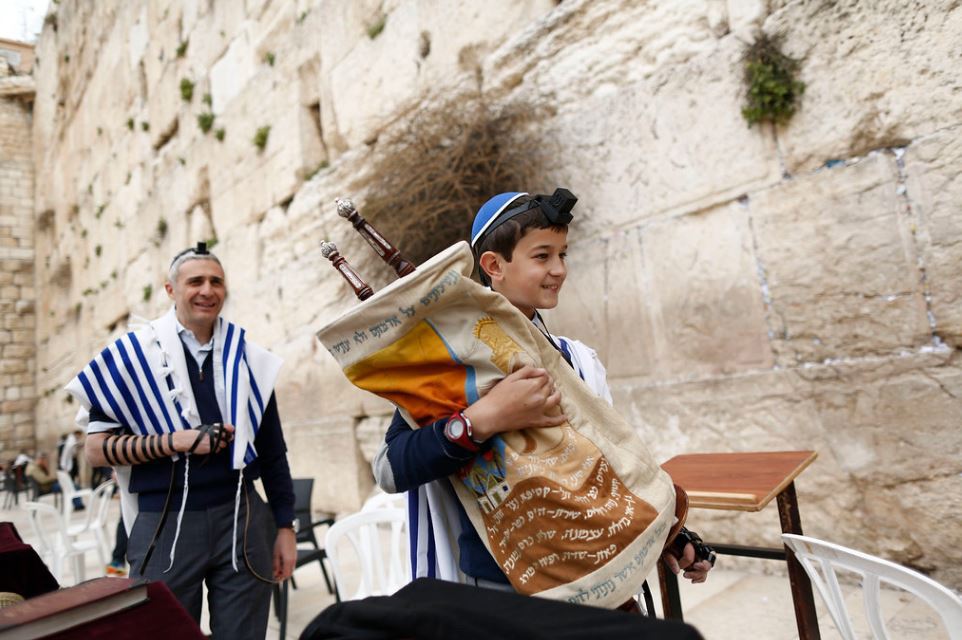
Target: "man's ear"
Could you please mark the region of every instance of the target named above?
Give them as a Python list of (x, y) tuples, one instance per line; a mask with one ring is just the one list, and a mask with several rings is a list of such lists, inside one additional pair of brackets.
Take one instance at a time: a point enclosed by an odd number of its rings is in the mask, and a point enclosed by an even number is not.
[(485, 251), (479, 258), (479, 266), (484, 273), (488, 276), (492, 283), (498, 281), (503, 274), (503, 268), (502, 259), (500, 255), (492, 251)]
[(166, 281), (164, 285), (165, 291), (166, 291), (169, 298), (174, 299), (173, 290), (172, 284), (168, 281)]

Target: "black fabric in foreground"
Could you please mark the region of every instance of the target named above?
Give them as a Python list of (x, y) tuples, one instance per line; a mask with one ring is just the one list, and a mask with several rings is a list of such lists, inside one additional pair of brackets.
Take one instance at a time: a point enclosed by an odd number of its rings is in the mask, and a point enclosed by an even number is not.
[(319, 614), (302, 633), (301, 640), (353, 639), (383, 639), (390, 638), (480, 640), (502, 639), (547, 640), (616, 640), (620, 639), (701, 640), (702, 636), (692, 627), (680, 622), (655, 619), (643, 616), (429, 579), (421, 577), (391, 596), (375, 597), (332, 605)]

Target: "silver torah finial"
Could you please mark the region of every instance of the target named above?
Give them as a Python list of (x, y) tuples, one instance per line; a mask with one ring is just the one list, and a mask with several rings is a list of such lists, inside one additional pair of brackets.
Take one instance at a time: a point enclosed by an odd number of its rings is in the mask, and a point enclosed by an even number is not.
[(336, 198), (335, 201), (338, 215), (344, 218), (349, 218), (356, 213), (356, 208), (353, 202), (350, 198)]
[(325, 241), (321, 243), (321, 250), (322, 254), (326, 259), (330, 260), (335, 268), (343, 277), (352, 288), (359, 299), (363, 301), (372, 296), (374, 292), (372, 288), (365, 282), (361, 278), (344, 257), (340, 255), (334, 242)]
[(337, 253), (337, 249), (336, 245), (332, 242), (328, 241), (322, 241), (320, 246), (322, 254), (325, 258), (329, 259), (335, 253)]

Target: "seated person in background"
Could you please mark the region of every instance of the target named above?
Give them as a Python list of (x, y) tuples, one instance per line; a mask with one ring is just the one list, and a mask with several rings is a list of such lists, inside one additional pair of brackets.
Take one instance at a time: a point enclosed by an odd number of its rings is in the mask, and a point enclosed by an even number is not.
[(26, 477), (35, 480), (38, 484), (40, 493), (58, 492), (60, 489), (55, 474), (50, 470), (48, 455), (42, 452), (37, 455), (35, 460), (28, 463), (26, 469)]

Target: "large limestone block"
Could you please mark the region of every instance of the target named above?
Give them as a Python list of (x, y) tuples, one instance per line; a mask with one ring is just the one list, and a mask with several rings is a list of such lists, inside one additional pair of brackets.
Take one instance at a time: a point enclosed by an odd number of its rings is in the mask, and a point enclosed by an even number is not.
[[(954, 507), (958, 490), (962, 444), (957, 427), (962, 415), (957, 398), (962, 390), (962, 368), (950, 349), (926, 349), (911, 355), (869, 358), (847, 364), (818, 365), (677, 384), (653, 384), (634, 378), (615, 380), (612, 385), (616, 407), (637, 426), (658, 460), (682, 453), (746, 450), (816, 450), (820, 457), (796, 481), (805, 533), (929, 568), (935, 568), (958, 580), (960, 534), (944, 528), (945, 514)], [(771, 507), (758, 515), (700, 510), (689, 513), (689, 525), (714, 539), (750, 544), (777, 543), (777, 516)]]
[(962, 200), (962, 175), (959, 170), (962, 165), (962, 128), (957, 127), (914, 142), (905, 150), (905, 165), (907, 196), (920, 221), (918, 233), (926, 276), (926, 288), (937, 334), (954, 346), (962, 345), (962, 279), (959, 274), (962, 263), (962, 219), (959, 215), (959, 204)]
[(348, 146), (354, 146), (373, 139), (381, 128), (396, 115), (398, 107), (413, 100), (418, 92), (418, 50), (419, 34), (416, 5), (408, 3), (396, 8), (388, 17), (383, 30), (376, 38), (361, 38), (339, 63), (330, 68), (331, 103), (332, 113), (338, 132)]
[[(773, 359), (766, 328), (762, 296), (745, 207), (737, 203), (683, 217), (645, 228), (643, 232), (643, 252), (649, 287), (641, 303), (648, 309), (653, 334), (658, 373), (665, 377), (726, 374), (749, 369), (771, 367)], [(609, 309), (616, 314), (615, 305), (623, 297), (614, 297)]]
[(924, 301), (921, 293), (913, 243), (903, 215), (902, 199), (896, 194), (897, 178), (894, 160), (889, 154), (875, 154), (854, 165), (813, 174), (753, 195), (750, 206), (759, 257), (771, 298), (771, 315), (778, 361), (783, 364), (892, 352), (929, 343), (930, 334)]
[[(895, 509), (903, 515), (898, 533), (900, 537), (896, 540), (896, 532), (889, 529), (889, 544), (885, 551), (892, 550), (892, 555), (904, 563), (923, 569), (934, 569), (934, 578), (958, 590), (962, 584), (962, 560), (958, 551), (958, 541), (952, 536), (944, 536), (944, 529), (936, 523), (953, 522), (962, 511), (962, 474), (955, 473), (913, 483), (896, 486), (894, 490)], [(932, 522), (933, 526), (915, 526), (919, 522)], [(880, 520), (887, 520), (885, 511), (879, 511)], [(915, 555), (915, 550), (925, 550), (922, 555)], [(911, 540), (907, 546), (904, 540)], [(897, 549), (906, 549), (902, 553)]]
[[(292, 476), (296, 478), (306, 477), (315, 479), (312, 506), (316, 509), (337, 513), (356, 512), (373, 486), (373, 475), (369, 465), (363, 460), (355, 438), (354, 418), (340, 414), (330, 414), (316, 417), (310, 421), (299, 422), (286, 419), (282, 413), (282, 421)], [(285, 411), (285, 401), (279, 390), (279, 409)]]
[(789, 55), (802, 60), (800, 78), (807, 84), (801, 107), (789, 125), (778, 132), (788, 169), (793, 172), (815, 168), (830, 159), (850, 157), (874, 148), (904, 145), (907, 141), (962, 121), (962, 77), (958, 72), (958, 61), (962, 51), (962, 7), (955, 3), (908, 3), (897, 0), (866, 2), (847, 0), (831, 3), (801, 2), (784, 3), (765, 21), (765, 32), (786, 34), (784, 49)]
[[(231, 102), (228, 109), (218, 117), (215, 126), (226, 128), (226, 136), (222, 143), (211, 142), (209, 169), (211, 202), (213, 225), (219, 234), (224, 233), (234, 225), (259, 222), (272, 206), (289, 201), (302, 183), (306, 167), (316, 162), (316, 146), (301, 144), (302, 139), (314, 140), (317, 136), (316, 131), (303, 129), (314, 125), (299, 118), (302, 108), (297, 93), (290, 91), (283, 77), (267, 65), (262, 65), (255, 76)], [(255, 133), (262, 127), (270, 127), (267, 143), (261, 151), (254, 144)]]
[(254, 25), (248, 24), (233, 39), (225, 52), (210, 68), (210, 91), (212, 98), (212, 109), (215, 114), (220, 115), (227, 109), (233, 99), (241, 93), (258, 69), (250, 33)]
[[(564, 110), (549, 125), (548, 138), (558, 142), (563, 150), (557, 157), (559, 175), (565, 176), (592, 216), (594, 225), (604, 228), (632, 224), (670, 212), (698, 210), (779, 181), (780, 173), (772, 137), (759, 128), (748, 130), (740, 116), (738, 76), (739, 50), (734, 40), (722, 40), (713, 49), (693, 56), (680, 64), (665, 62), (653, 75), (630, 84), (613, 84), (584, 99), (558, 106)], [(581, 158), (575, 165), (570, 158)]]
[(915, 355), (833, 365), (827, 368), (801, 369), (800, 374), (810, 379), (821, 423), (840, 467), (867, 490), (873, 487), (889, 487), (962, 471), (962, 430), (957, 428), (962, 420), (962, 404), (958, 401), (962, 388), (962, 363), (952, 350), (944, 347), (937, 350), (925, 347)]
[[(608, 247), (610, 240), (596, 239), (574, 243), (569, 234), (568, 270), (557, 309), (543, 311), (542, 315), (551, 333), (579, 340), (595, 350), (602, 362), (610, 368), (610, 359), (615, 356), (609, 350), (609, 329), (607, 325), (607, 309), (610, 295), (618, 295), (609, 288), (608, 262), (605, 258), (609, 251)], [(623, 346), (619, 343), (616, 352), (621, 353)], [(624, 279), (619, 277), (617, 282), (627, 284)], [(631, 278), (630, 272), (624, 276)]]

